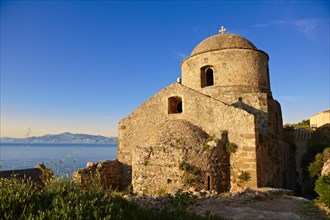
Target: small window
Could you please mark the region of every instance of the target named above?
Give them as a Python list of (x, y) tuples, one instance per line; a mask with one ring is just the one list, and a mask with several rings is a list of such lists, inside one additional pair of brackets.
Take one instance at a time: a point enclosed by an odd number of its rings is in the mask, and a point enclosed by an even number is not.
[(214, 78), (213, 69), (210, 67), (203, 67), (201, 70), (201, 86), (202, 88), (205, 87), (214, 85)]
[(210, 68), (207, 69), (205, 75), (206, 73), (206, 86), (209, 86), (214, 85), (213, 78), (213, 70)]
[(182, 113), (183, 112), (182, 99), (181, 97), (175, 96), (173, 97), (168, 98), (168, 114)]

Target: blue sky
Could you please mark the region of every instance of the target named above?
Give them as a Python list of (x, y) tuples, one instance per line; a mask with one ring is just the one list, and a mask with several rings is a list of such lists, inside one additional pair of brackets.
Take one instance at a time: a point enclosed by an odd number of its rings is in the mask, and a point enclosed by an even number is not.
[(127, 2), (111, 1), (1, 1), (1, 136), (24, 137), (29, 127), (35, 136), (51, 133), (69, 132), (117, 136), (117, 122), (126, 116), (155, 93), (172, 83), (181, 75), (180, 62), (189, 55), (195, 46), (205, 38), (218, 33), (219, 28), (224, 25), (229, 33), (239, 34), (247, 39), (270, 56), (269, 66), (273, 96), (281, 103), (284, 123), (300, 121), (330, 107), (329, 88), (329, 1), (314, 1), (307, 1), (162, 1)]

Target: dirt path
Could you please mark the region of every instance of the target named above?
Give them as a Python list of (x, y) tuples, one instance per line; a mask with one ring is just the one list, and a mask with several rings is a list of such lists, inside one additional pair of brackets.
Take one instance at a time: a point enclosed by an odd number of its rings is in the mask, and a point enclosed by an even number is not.
[(329, 216), (325, 216), (325, 212), (315, 207), (312, 201), (300, 197), (288, 196), (279, 196), (276, 198), (271, 199), (267, 198), (263, 201), (259, 201), (254, 199), (250, 200), (232, 201), (222, 198), (215, 197), (204, 199), (199, 199), (196, 205), (190, 208), (192, 211), (202, 215), (208, 213), (214, 215), (219, 215), (228, 219), (241, 220), (267, 219), (268, 220), (311, 220), (330, 219)]
[[(201, 215), (217, 215), (227, 219), (240, 220), (256, 220), (260, 219), (265, 220), (330, 220), (330, 211), (326, 212), (324, 207), (322, 208), (316, 206), (314, 202), (305, 198), (292, 196), (293, 192), (289, 190), (270, 188), (259, 188), (255, 189), (247, 188), (239, 191), (223, 193), (219, 194), (206, 191), (196, 191), (190, 192), (194, 197), (194, 201), (187, 207), (189, 211)], [(168, 201), (166, 196), (155, 197), (145, 196), (128, 196), (128, 195), (123, 198), (136, 201), (143, 207), (158, 210), (160, 210), (168, 206)]]

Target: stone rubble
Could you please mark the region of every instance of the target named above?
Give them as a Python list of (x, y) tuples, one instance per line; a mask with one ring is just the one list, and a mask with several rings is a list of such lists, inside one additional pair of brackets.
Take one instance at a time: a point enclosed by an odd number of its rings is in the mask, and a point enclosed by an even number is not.
[[(287, 190), (274, 188), (260, 188), (256, 189), (248, 188), (241, 188), (240, 191), (222, 193), (218, 194), (217, 192), (205, 190), (197, 191), (191, 189), (187, 191), (181, 191), (186, 192), (195, 197), (195, 202), (187, 207), (187, 211), (201, 215), (205, 215), (209, 214), (214, 215), (218, 215), (225, 218), (236, 220), (265, 219), (284, 220), (314, 220), (323, 219), (316, 214), (305, 212), (303, 212), (305, 206), (307, 208), (311, 201), (300, 197), (293, 196), (293, 192), (291, 190)], [(169, 194), (160, 196), (134, 195), (129, 194), (122, 197), (129, 201), (136, 201), (141, 207), (156, 210), (161, 210), (165, 208), (173, 208), (169, 201)]]
[(115, 160), (106, 160), (106, 161), (94, 163), (95, 162), (87, 162), (86, 167), (87, 168), (78, 169), (73, 172), (72, 176), (72, 180), (75, 182), (87, 187), (91, 184), (91, 182), (95, 180), (95, 178), (100, 181), (101, 185), (105, 188), (119, 189), (120, 187), (120, 172), (121, 172), (120, 168), (121, 164), (119, 161)]
[[(213, 202), (211, 201), (218, 200), (225, 201), (230, 203), (243, 201), (262, 200), (272, 199), (276, 196), (292, 196), (293, 192), (289, 190), (277, 189), (268, 188), (256, 189), (247, 188), (239, 192), (233, 192), (235, 193), (230, 192), (218, 194), (216, 191), (200, 190), (202, 191), (182, 191), (182, 193), (188, 193), (195, 198), (197, 204), (192, 207), (198, 207), (202, 204), (209, 204)], [(137, 195), (127, 194), (122, 197), (128, 201), (134, 201), (143, 207), (158, 210), (162, 209), (168, 206), (168, 199), (171, 195), (169, 194), (158, 196)]]

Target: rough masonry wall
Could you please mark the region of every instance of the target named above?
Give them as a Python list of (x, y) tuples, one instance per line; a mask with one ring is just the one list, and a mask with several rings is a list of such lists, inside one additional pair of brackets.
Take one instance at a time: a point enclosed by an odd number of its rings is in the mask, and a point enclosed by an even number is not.
[(223, 100), (227, 103), (231, 103), (232, 105), (245, 110), (255, 115), (258, 126), (256, 127), (257, 151), (258, 186), (269, 186), (284, 187), (292, 189), (295, 187), (294, 172), (295, 167), (292, 163), (294, 160), (294, 156), (289, 146), (282, 141), (283, 131), (283, 126), (281, 108), (279, 103), (266, 93), (247, 93), (236, 91), (236, 93), (224, 93), (220, 88), (218, 95), (219, 99)]
[(192, 188), (198, 190), (215, 190), (219, 192), (229, 190), (229, 154), (225, 152), (226, 134), (221, 140), (210, 136), (200, 128), (184, 120), (171, 120), (160, 125), (158, 130), (151, 134), (149, 140), (150, 146), (144, 146), (135, 148), (133, 155), (132, 167), (134, 168), (132, 174), (132, 182), (134, 191), (138, 193), (155, 194), (161, 191), (165, 191), (173, 194), (179, 189), (187, 190)]
[(296, 146), (295, 157), (296, 166), (297, 176), (296, 180), (297, 182), (297, 190), (298, 194), (301, 193), (302, 193), (303, 179), (303, 170), (301, 166), (301, 160), (303, 156), (307, 151), (307, 143), (311, 136), (312, 132), (304, 129), (298, 128), (297, 129), (291, 128), (291, 129), (288, 128), (286, 129), (288, 133), (288, 129), (289, 130), (293, 133), (294, 138), (294, 142)]
[[(268, 63), (268, 55), (262, 51), (249, 49), (223, 49), (216, 51), (208, 52), (189, 57), (182, 62), (182, 83), (189, 87), (227, 103), (243, 109), (256, 116), (258, 124), (258, 132), (266, 133), (268, 128), (268, 100), (271, 96)], [(214, 81), (214, 85), (201, 88), (201, 70), (203, 66), (209, 66), (213, 69)]]
[(266, 92), (270, 91), (268, 68), (268, 55), (260, 51), (244, 49), (225, 49), (216, 51), (208, 52), (189, 57), (181, 63), (182, 73), (182, 84), (198, 91), (201, 90), (201, 68), (205, 66), (211, 66), (213, 70), (214, 80), (214, 85), (224, 87), (230, 88), (230, 90), (234, 90), (235, 88), (246, 89), (246, 92)]
[[(289, 146), (282, 141), (283, 131), (283, 124), (280, 104), (267, 93), (247, 93), (238, 90), (229, 92), (223, 91), (223, 88), (218, 88), (217, 93), (213, 93), (212, 96), (219, 97), (219, 99), (231, 104), (236, 107), (243, 109), (255, 115), (257, 125), (256, 129), (257, 155), (258, 185), (259, 187), (266, 186), (283, 187), (292, 189), (295, 187), (294, 174), (294, 156)], [(215, 91), (211, 88), (210, 90), (202, 93), (210, 93), (210, 91)]]
[(220, 91), (219, 90), (217, 96), (221, 100), (238, 108), (243, 109), (248, 112), (254, 115), (255, 115), (257, 123), (257, 132), (266, 133), (268, 129), (269, 125), (268, 124), (269, 121), (268, 116), (268, 94), (266, 93), (239, 93), (231, 94), (225, 93)]
[(73, 181), (87, 188), (93, 186), (93, 182), (98, 181), (101, 185), (102, 187), (107, 189), (109, 188), (122, 190), (121, 185), (120, 179), (121, 177), (121, 166), (122, 164), (117, 160), (107, 160), (105, 161), (96, 163), (88, 162), (86, 168), (78, 169), (73, 172), (72, 177)]
[(280, 140), (276, 139), (276, 137), (269, 136), (263, 141), (265, 143), (259, 144), (257, 152), (258, 168), (258, 187), (273, 187), (290, 189), (295, 190), (296, 185), (295, 176), (295, 159), (294, 150), (286, 143)]
[(276, 134), (280, 140), (282, 140), (283, 132), (283, 123), (281, 107), (278, 101), (269, 98), (268, 101), (268, 118), (269, 132)]
[[(158, 126), (165, 121), (178, 119), (185, 120), (201, 128), (210, 135), (214, 135), (220, 138), (223, 130), (228, 131), (228, 141), (237, 144), (238, 148), (237, 152), (232, 156), (230, 162), (232, 167), (231, 172), (231, 183), (237, 182), (237, 177), (241, 171), (248, 171), (252, 179), (245, 184), (252, 186), (257, 186), (256, 173), (256, 148), (255, 125), (255, 119), (254, 115), (240, 109), (225, 104), (213, 98), (209, 97), (177, 83), (174, 83), (160, 92), (144, 103), (130, 115), (119, 123), (118, 152), (118, 160), (131, 166), (133, 150), (137, 147), (149, 146), (147, 135), (158, 129)], [(183, 104), (182, 103), (183, 112), (176, 114), (168, 114), (168, 97), (181, 96)], [(127, 172), (126, 179), (129, 183), (130, 176)]]
[(283, 137), (283, 129), (281, 109), (280, 104), (275, 100), (268, 98), (267, 103), (267, 125), (266, 129), (258, 133), (257, 162), (258, 184), (259, 187), (269, 186), (272, 187), (277, 187), (295, 189), (295, 176), (294, 151), (290, 147), (290, 146), (282, 141)]
[[(186, 176), (186, 171), (180, 169), (180, 164), (188, 164), (191, 166), (196, 163), (199, 167), (194, 169), (201, 171), (198, 175), (203, 176), (205, 175), (200, 168), (201, 167), (207, 167), (207, 159), (206, 154), (202, 154), (195, 158), (192, 154), (195, 152), (188, 152), (191, 148), (180, 147), (163, 144), (164, 145), (145, 147), (137, 147), (134, 152), (132, 180), (134, 191), (138, 193), (157, 194), (157, 191), (162, 190), (174, 194), (177, 189), (188, 189), (193, 182), (197, 181), (195, 177)], [(191, 160), (192, 157), (198, 160)], [(183, 153), (187, 151), (187, 155)]]

